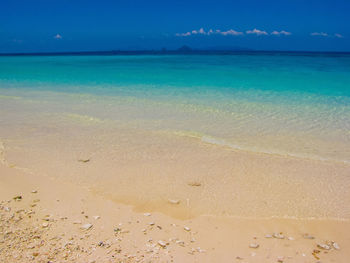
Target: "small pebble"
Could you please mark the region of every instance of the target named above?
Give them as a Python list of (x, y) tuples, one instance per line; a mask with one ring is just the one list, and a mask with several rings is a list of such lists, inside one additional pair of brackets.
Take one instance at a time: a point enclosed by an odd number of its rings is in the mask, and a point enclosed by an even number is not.
[(175, 199), (177, 200), (172, 199), (168, 199), (168, 202), (172, 204), (179, 204), (180, 202), (180, 200)]
[(251, 248), (258, 248), (259, 246), (260, 245), (256, 243), (252, 243), (248, 246)]
[(82, 230), (87, 230), (91, 229), (93, 225), (88, 223), (86, 224), (85, 224), (82, 226), (81, 227)]
[(335, 242), (332, 242), (332, 246), (335, 248), (333, 249), (340, 250), (340, 246)]
[(185, 225), (184, 230), (188, 231), (192, 230), (188, 227), (186, 226)]

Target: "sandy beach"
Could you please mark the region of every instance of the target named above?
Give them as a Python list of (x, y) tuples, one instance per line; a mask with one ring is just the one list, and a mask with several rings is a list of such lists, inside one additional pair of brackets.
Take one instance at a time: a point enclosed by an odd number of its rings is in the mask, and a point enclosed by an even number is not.
[(47, 177), (28, 174), (18, 169), (6, 167), (2, 164), (0, 169), (2, 180), (0, 185), (1, 189), (0, 262), (179, 262), (344, 262), (348, 262), (350, 239), (350, 225), (349, 221), (329, 220), (268, 219), (263, 220), (229, 218), (206, 216), (200, 216), (186, 220), (181, 220), (155, 212), (136, 212), (129, 206), (119, 204), (98, 196), (83, 188), (64, 181), (51, 179)]
[[(10, 118), (3, 118), (3, 123), (9, 124), (1, 131), (3, 140), (0, 149), (0, 180), (1, 219), (0, 262), (226, 262), (348, 262), (350, 240), (350, 223), (348, 219), (348, 165), (340, 163), (242, 151), (208, 143), (191, 134), (153, 131), (142, 131), (133, 127), (116, 124), (83, 115), (51, 114), (33, 116), (34, 108), (40, 113), (42, 106), (34, 101), (7, 99), (2, 105)], [(83, 102), (79, 107), (85, 108), (87, 102)], [(56, 103), (50, 102), (52, 108)]]

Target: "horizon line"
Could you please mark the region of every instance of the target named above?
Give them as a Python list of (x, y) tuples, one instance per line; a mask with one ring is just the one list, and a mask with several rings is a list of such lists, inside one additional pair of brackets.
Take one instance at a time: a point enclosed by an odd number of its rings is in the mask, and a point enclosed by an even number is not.
[(342, 54), (346, 54), (350, 53), (350, 51), (326, 51), (304, 50), (262, 50), (238, 48), (236, 49), (200, 49), (190, 48), (185, 50), (179, 49), (146, 49), (124, 50), (120, 49), (116, 50), (104, 50), (96, 51), (98, 50), (82, 51), (66, 51), (30, 52), (10, 52), (0, 53), (0, 56), (26, 56), (65, 55), (94, 55), (103, 54), (108, 55), (147, 54), (189, 54), (208, 53), (206, 54), (213, 53), (265, 53), (304, 53), (325, 53)]

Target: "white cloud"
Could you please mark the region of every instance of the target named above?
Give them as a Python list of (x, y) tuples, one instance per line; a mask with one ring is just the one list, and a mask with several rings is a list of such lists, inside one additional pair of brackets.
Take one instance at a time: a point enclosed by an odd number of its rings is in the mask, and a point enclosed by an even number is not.
[(247, 30), (246, 33), (249, 34), (255, 34), (259, 36), (262, 35), (267, 35), (269, 34), (265, 31), (259, 30), (255, 28), (256, 29), (251, 30)]
[(243, 32), (239, 32), (232, 29), (229, 29), (231, 30), (221, 32), (220, 30), (219, 34), (225, 35), (223, 36), (230, 35), (236, 36), (240, 35), (243, 35)]
[(336, 37), (339, 38), (344, 38), (344, 36), (338, 33), (337, 33), (333, 35)]
[[(227, 36), (240, 36), (244, 35), (244, 33), (233, 29), (230, 29), (226, 31), (222, 31), (219, 29), (215, 30), (215, 31), (211, 29), (210, 30), (206, 32), (203, 28), (198, 29), (200, 30), (194, 30), (184, 33), (176, 33), (175, 35), (179, 37), (185, 37), (193, 35), (214, 35), (212, 34)], [(269, 35), (266, 31), (262, 30), (259, 30), (255, 28), (255, 29), (246, 31), (246, 34), (254, 34), (258, 36), (263, 35)], [(272, 31), (271, 35), (283, 35), (288, 36), (292, 34), (293, 33), (283, 30), (281, 31)], [(324, 33), (317, 33), (318, 34), (326, 34)], [(313, 34), (317, 34), (315, 33), (313, 33)]]
[(321, 32), (314, 32), (309, 35), (314, 36), (321, 36), (326, 37), (329, 35), (327, 33)]
[(291, 32), (288, 32), (283, 30), (281, 31), (274, 31), (270, 34), (273, 35), (287, 35), (285, 36), (290, 35), (291, 35)]
[(54, 37), (54, 39), (62, 39), (63, 38), (60, 34), (56, 34)]

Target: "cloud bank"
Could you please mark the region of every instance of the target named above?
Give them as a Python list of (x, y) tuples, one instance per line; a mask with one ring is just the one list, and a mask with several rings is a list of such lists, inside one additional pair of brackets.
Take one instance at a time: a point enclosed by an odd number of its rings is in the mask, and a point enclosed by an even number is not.
[[(275, 30), (270, 33), (264, 30), (260, 30), (256, 28), (243, 32), (232, 29), (225, 31), (218, 29), (215, 30), (211, 29), (207, 31), (202, 28), (198, 29), (200, 30), (194, 30), (182, 33), (176, 33), (175, 36), (180, 37), (186, 37), (198, 35), (203, 35), (207, 36), (212, 35), (233, 36), (253, 35), (260, 36), (288, 36), (292, 35), (292, 33), (288, 31), (284, 30), (278, 31)], [(329, 37), (344, 38), (344, 36), (338, 33), (336, 33), (333, 35), (329, 35), (328, 33), (324, 32), (313, 32), (309, 34), (312, 36)], [(56, 39), (62, 38), (58, 33), (55, 37)]]
[(196, 35), (208, 35), (206, 36), (212, 35), (233, 36), (237, 36), (250, 35), (263, 36), (272, 35), (276, 35), (281, 36), (279, 35), (288, 36), (292, 34), (293, 33), (284, 30), (278, 31), (274, 31), (269, 34), (267, 31), (254, 28), (253, 30), (247, 30), (244, 34), (244, 32), (233, 30), (235, 29), (230, 29), (226, 31), (223, 31), (219, 29), (215, 30), (215, 31), (211, 29), (207, 31), (205, 31), (203, 27), (198, 30), (194, 30), (182, 33), (176, 33), (175, 36), (182, 37), (186, 37)]

